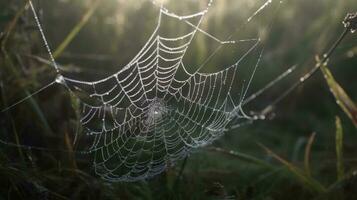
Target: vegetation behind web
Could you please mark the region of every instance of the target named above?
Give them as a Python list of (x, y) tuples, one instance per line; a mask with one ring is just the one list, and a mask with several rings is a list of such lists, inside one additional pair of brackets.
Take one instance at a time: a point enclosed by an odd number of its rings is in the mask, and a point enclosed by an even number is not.
[[(206, 148), (200, 149), (186, 160), (156, 177), (147, 181), (132, 183), (107, 183), (93, 176), (88, 157), (72, 153), (74, 136), (82, 132), (78, 122), (77, 101), (60, 87), (53, 87), (1, 115), (0, 122), (1, 138), (11, 142), (67, 151), (39, 151), (1, 145), (0, 160), (0, 199), (40, 199), (119, 199), (267, 199), (355, 199), (357, 186), (356, 169), (357, 131), (346, 112), (336, 104), (336, 99), (346, 96), (335, 94), (342, 88), (352, 101), (357, 102), (356, 62), (357, 46), (356, 34), (348, 34), (329, 59), (328, 68), (322, 68), (326, 78), (319, 72), (277, 105), (268, 120), (258, 121), (225, 134), (222, 138)], [(155, 23), (156, 11), (148, 0), (129, 3), (122, 1), (34, 1), (42, 13), (40, 17), (58, 61), (65, 72), (75, 76), (94, 80), (116, 71), (118, 66), (123, 66), (135, 55), (150, 34)], [(294, 73), (247, 106), (247, 110), (261, 110), (283, 92), (292, 83), (316, 64), (315, 55), (324, 53), (332, 44), (343, 30), (342, 21), (347, 12), (356, 11), (357, 4), (353, 1), (285, 1), (276, 12), (278, 4), (268, 7), (254, 20), (235, 34), (235, 38), (246, 38), (260, 31), (265, 48), (262, 61), (252, 84), (251, 93), (261, 88), (293, 64), (299, 65)], [(31, 14), (25, 7), (25, 1), (13, 1), (1, 0), (0, 4), (1, 56), (0, 63), (1, 109), (53, 80), (55, 73), (49, 64)], [(261, 3), (249, 1), (216, 1), (202, 27), (222, 39), (234, 31)], [(198, 37), (194, 44), (193, 53), (187, 58), (192, 65), (198, 65), (217, 45), (207, 37)], [(224, 51), (207, 64), (207, 71), (214, 71), (230, 63), (239, 49)], [(175, 11), (188, 13), (199, 8), (199, 2), (170, 4)], [(75, 26), (78, 32), (73, 34), (73, 40), (66, 40)], [(272, 25), (269, 33), (264, 32), (267, 23)], [(347, 108), (352, 116), (356, 114), (351, 106)], [(329, 92), (334, 89), (334, 95)]]

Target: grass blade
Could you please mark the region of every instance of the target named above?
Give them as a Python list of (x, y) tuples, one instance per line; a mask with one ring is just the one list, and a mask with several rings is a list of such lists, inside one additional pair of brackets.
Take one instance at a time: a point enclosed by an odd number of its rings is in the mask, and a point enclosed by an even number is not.
[(329, 87), (336, 100), (337, 103), (347, 115), (355, 126), (357, 129), (357, 107), (356, 105), (351, 99), (341, 86), (337, 83), (329, 69), (324, 65), (323, 64), (320, 68)]
[(336, 146), (337, 164), (337, 177), (338, 181), (341, 181), (344, 177), (344, 172), (343, 155), (343, 131), (340, 118), (337, 115), (336, 117)]
[(281, 163), (286, 166), (289, 172), (290, 172), (297, 177), (297, 178), (301, 183), (312, 191), (318, 193), (324, 193), (327, 191), (326, 188), (317, 181), (311, 177), (306, 175), (304, 172), (297, 167), (292, 164), (279, 156), (273, 152), (273, 151), (261, 144), (259, 144), (266, 152)]
[[(24, 89), (25, 97), (27, 97), (30, 99), (28, 100), (34, 111), (39, 118), (41, 122), (41, 124), (45, 131), (44, 133), (49, 136), (55, 135), (54, 134), (45, 116), (40, 107), (34, 98), (32, 97), (30, 92), (26, 89)], [(15, 65), (11, 59), (9, 53), (8, 55), (7, 51), (3, 51), (4, 57), (4, 64), (9, 70), (13, 75), (15, 77), (18, 79), (20, 79), (20, 73), (17, 69)]]
[(210, 151), (219, 153), (234, 157), (249, 163), (255, 164), (271, 170), (275, 169), (275, 167), (268, 163), (264, 161), (254, 157), (247, 154), (242, 153), (234, 151), (229, 151), (221, 148), (213, 147), (207, 147), (206, 149)]
[(68, 151), (68, 160), (70, 164), (73, 169), (78, 169), (76, 162), (74, 153), (72, 143), (68, 133), (67, 128), (65, 130), (64, 138), (64, 142), (66, 147)]
[[(8, 116), (9, 114), (10, 121), (13, 128), (14, 135), (16, 144), (19, 145), (17, 149), (20, 156), (22, 162), (25, 163), (25, 157), (23, 151), (20, 147), (20, 140), (19, 135), (17, 130), (16, 125), (13, 118), (11, 114), (9, 112)], [(3, 103), (4, 103), (5, 107), (7, 106), (7, 102), (5, 94), (3, 87), (3, 83), (1, 81), (0, 84), (0, 91)], [(0, 138), (1, 141), (3, 139), (1, 138)]]
[(87, 23), (98, 7), (101, 0), (95, 0), (82, 17), (81, 19), (74, 27), (71, 31), (53, 53), (53, 57), (56, 58), (62, 54), (62, 53), (66, 48), (72, 41), (80, 31)]
[(6, 45), (9, 38), (11, 34), (15, 28), (20, 18), (23, 14), (26, 9), (26, 7), (28, 4), (28, 2), (25, 2), (23, 6), (21, 8), (16, 14), (15, 16), (7, 26), (3, 32), (4, 37), (2, 38), (0, 38), (1, 48), (2, 51), (5, 51)]
[(315, 131), (309, 138), (308, 142), (305, 148), (304, 163), (305, 171), (307, 175), (311, 177), (310, 162), (311, 148), (315, 138), (316, 134)]

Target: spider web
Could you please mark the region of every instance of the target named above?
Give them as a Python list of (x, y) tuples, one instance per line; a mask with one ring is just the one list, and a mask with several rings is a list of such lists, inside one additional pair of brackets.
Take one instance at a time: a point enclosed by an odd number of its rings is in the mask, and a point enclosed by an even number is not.
[[(36, 92), (33, 95), (56, 83), (63, 85), (81, 101), (81, 123), (87, 136), (92, 142), (86, 153), (93, 155), (93, 164), (96, 174), (109, 181), (134, 181), (146, 179), (158, 174), (190, 154), (193, 150), (211, 143), (225, 133), (229, 128), (238, 126), (237, 121), (243, 120), (248, 121), (253, 120), (243, 110), (244, 100), (261, 57), (261, 53), (246, 84), (240, 86), (241, 90), (238, 100), (235, 100), (237, 91), (232, 91), (233, 86), (237, 85), (236, 81), (241, 63), (259, 44), (260, 38), (235, 41), (231, 40), (221, 40), (198, 27), (212, 4), (211, 0), (203, 11), (187, 15), (178, 15), (155, 2), (151, 2), (160, 8), (157, 26), (145, 44), (131, 61), (114, 74), (97, 81), (83, 81), (63, 76), (56, 63), (33, 5), (30, 0), (30, 6), (44, 43), (58, 76), (54, 81)], [(212, 73), (201, 72), (206, 62), (199, 66), (194, 72), (190, 72), (183, 60), (193, 39), (198, 32), (203, 34), (221, 45), (247, 43), (251, 44), (247, 51), (234, 63), (220, 71)], [(163, 18), (170, 18), (181, 21), (189, 26), (190, 30), (184, 34), (173, 37), (169, 37), (159, 31)], [(246, 21), (249, 21), (272, 2), (268, 0)], [(24, 99), (4, 110), (6, 110), (25, 100)], [(217, 52), (215, 51), (206, 59), (208, 60)]]

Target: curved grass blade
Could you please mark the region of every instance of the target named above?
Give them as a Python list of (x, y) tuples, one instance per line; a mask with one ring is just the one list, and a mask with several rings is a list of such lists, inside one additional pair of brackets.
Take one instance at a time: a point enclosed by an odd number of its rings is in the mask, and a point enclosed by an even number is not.
[(304, 161), (304, 165), (306, 174), (311, 177), (310, 163), (311, 151), (312, 145), (314, 141), (316, 135), (315, 131), (309, 138), (309, 139), (305, 148)]
[(259, 144), (266, 152), (274, 158), (285, 166), (286, 166), (289, 172), (296, 176), (296, 177), (302, 184), (313, 192), (318, 193), (325, 193), (327, 190), (323, 185), (316, 180), (309, 176), (305, 174), (302, 170), (295, 166), (291, 163), (282, 158), (278, 155), (268, 148), (261, 144)]

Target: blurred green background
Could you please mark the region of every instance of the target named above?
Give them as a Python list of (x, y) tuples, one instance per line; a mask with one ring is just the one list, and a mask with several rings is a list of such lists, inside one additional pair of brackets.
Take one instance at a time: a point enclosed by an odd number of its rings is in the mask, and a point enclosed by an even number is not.
[[(267, 120), (258, 121), (226, 133), (223, 137), (206, 148), (199, 149), (184, 161), (153, 179), (134, 183), (108, 183), (95, 176), (88, 157), (71, 153), (74, 135), (81, 132), (78, 120), (77, 101), (61, 86), (54, 86), (10, 110), (0, 114), (0, 126), (1, 140), (27, 145), (64, 150), (60, 151), (43, 151), (12, 147), (3, 143), (0, 147), (0, 199), (273, 199), (357, 199), (357, 130), (348, 116), (337, 104), (322, 74), (319, 70), (314, 76), (277, 104)], [(266, 1), (260, 0), (215, 0), (200, 28), (223, 40), (233, 33), (233, 40), (261, 37), (264, 50), (260, 64), (249, 91), (249, 95), (263, 87), (290, 67), (297, 64), (297, 70), (245, 107), (247, 113), (262, 110), (316, 64), (315, 55), (323, 55), (344, 30), (342, 22), (348, 12), (357, 12), (357, 2), (353, 0), (336, 1), (332, 0), (297, 0), (273, 1), (247, 24), (247, 19)], [(130, 61), (146, 41), (154, 29), (157, 21), (158, 9), (148, 0), (129, 1), (121, 0), (33, 0), (51, 47), (55, 51), (76, 26), (79, 31), (62, 51), (55, 52), (56, 59), (67, 76), (88, 80), (95, 80), (111, 74)], [(32, 14), (25, 0), (0, 0), (0, 38), (1, 46), (0, 63), (1, 109), (8, 106), (54, 80), (56, 75), (51, 65)], [(348, 34), (337, 48), (329, 60), (328, 66), (336, 80), (353, 101), (357, 102), (357, 34)], [(190, 46), (191, 52), (185, 59), (186, 66), (198, 67), (220, 44), (199, 33)], [(205, 65), (204, 71), (215, 72), (233, 63), (247, 50), (245, 46), (227, 45)], [(207, 1), (190, 0), (178, 1), (168, 0), (163, 3), (171, 11), (182, 14), (189, 14), (206, 8)], [(241, 73), (248, 78), (253, 65), (259, 57), (255, 54), (246, 61), (247, 65)], [(170, 24), (162, 31), (168, 34), (180, 32), (175, 24)], [(336, 128), (335, 117), (340, 116), (343, 135)], [(335, 135), (343, 136), (343, 146), (338, 148)], [(309, 174), (306, 168), (306, 152), (310, 154)], [(310, 136), (316, 132), (311, 148), (307, 148)], [(343, 174), (337, 172), (337, 165), (344, 165)], [(344, 154), (338, 162), (336, 150)], [(269, 155), (262, 145), (272, 151)], [(83, 23), (87, 15), (88, 21)]]

